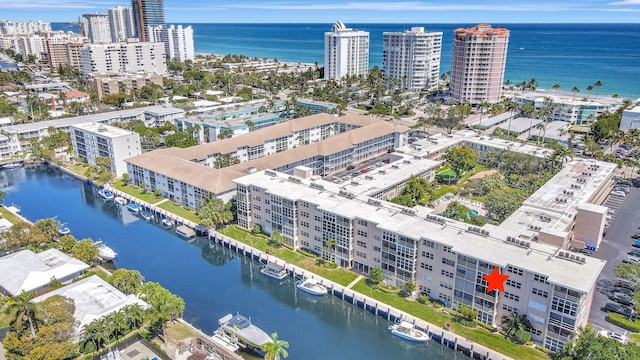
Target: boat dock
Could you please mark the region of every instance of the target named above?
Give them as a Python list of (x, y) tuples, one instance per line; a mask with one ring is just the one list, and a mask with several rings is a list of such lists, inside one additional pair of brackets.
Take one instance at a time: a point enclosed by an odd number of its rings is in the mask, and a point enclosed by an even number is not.
[(314, 279), (328, 289), (328, 293), (374, 314), (382, 317), (391, 322), (395, 322), (401, 319), (412, 323), (416, 328), (425, 332), (431, 339), (454, 350), (462, 352), (472, 358), (490, 360), (512, 360), (512, 358), (474, 342), (433, 324), (427, 322), (367, 296), (352, 290), (347, 286), (343, 286), (268, 254), (236, 240), (216, 232), (211, 232), (209, 236), (210, 241), (219, 244), (247, 257), (259, 261), (264, 264), (269, 263), (281, 264), (291, 277), (306, 277)]
[(225, 360), (243, 360), (243, 358), (239, 355), (222, 346), (211, 339), (211, 337), (187, 322), (182, 319), (178, 319), (178, 321), (191, 328), (199, 334), (197, 340), (198, 344), (204, 347), (208, 352), (212, 352), (218, 355), (220, 359)]

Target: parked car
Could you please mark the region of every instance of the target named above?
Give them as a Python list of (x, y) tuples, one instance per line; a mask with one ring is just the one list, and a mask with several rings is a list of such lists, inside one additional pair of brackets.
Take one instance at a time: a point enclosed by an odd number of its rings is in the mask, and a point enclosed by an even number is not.
[[(640, 239), (640, 232), (637, 232), (635, 233), (630, 237), (633, 239)], [(634, 246), (636, 247), (640, 247), (640, 246)]]
[(345, 169), (347, 170), (351, 170), (355, 169), (355, 165), (350, 165)]
[(638, 287), (633, 283), (629, 281), (625, 280), (617, 280), (615, 284), (615, 286), (626, 288), (634, 291), (638, 291)]
[(603, 337), (608, 338), (612, 338), (624, 344), (628, 343), (629, 339), (629, 338), (621, 334), (612, 331), (604, 330), (600, 330), (598, 334)]
[(629, 296), (623, 293), (617, 292), (613, 292), (609, 297), (610, 299), (619, 303), (623, 305), (635, 305), (635, 300)]
[(370, 169), (368, 168), (364, 168), (359, 171), (362, 173), (366, 173), (370, 171)]
[(633, 297), (634, 293), (634, 291), (630, 289), (624, 288), (625, 287), (614, 286), (612, 292), (613, 293), (617, 292), (625, 294), (631, 297)]
[(629, 187), (633, 185), (632, 181), (626, 180), (622, 180), (617, 182), (616, 181), (616, 185), (620, 185), (629, 186)]
[(626, 255), (625, 259), (623, 259), (623, 262), (626, 263), (633, 263), (640, 264), (640, 257), (638, 257), (630, 255)]
[(640, 249), (632, 249), (626, 254), (630, 255), (640, 257)]
[(624, 194), (628, 194), (630, 192), (630, 188), (626, 186), (615, 186), (613, 190), (614, 191), (621, 191), (626, 193)]
[(627, 317), (631, 317), (633, 315), (633, 311), (628, 307), (618, 304), (609, 302), (609, 303), (604, 304), (606, 305), (601, 308), (602, 311), (608, 312), (612, 312), (617, 313), (623, 315)]
[(626, 193), (622, 191), (615, 191), (615, 190), (610, 193), (610, 194), (614, 196), (621, 197), (626, 197)]
[(636, 177), (636, 178), (632, 180), (632, 185), (636, 187), (640, 187), (640, 177)]
[(385, 164), (382, 162), (378, 162), (374, 164), (378, 167), (381, 167)]

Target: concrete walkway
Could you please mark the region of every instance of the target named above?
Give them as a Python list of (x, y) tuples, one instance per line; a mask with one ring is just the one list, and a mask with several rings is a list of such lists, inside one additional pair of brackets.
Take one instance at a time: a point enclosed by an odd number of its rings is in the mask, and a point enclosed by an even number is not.
[(354, 279), (351, 283), (346, 286), (346, 288), (350, 289), (362, 279), (365, 278), (363, 275), (359, 275), (356, 279)]

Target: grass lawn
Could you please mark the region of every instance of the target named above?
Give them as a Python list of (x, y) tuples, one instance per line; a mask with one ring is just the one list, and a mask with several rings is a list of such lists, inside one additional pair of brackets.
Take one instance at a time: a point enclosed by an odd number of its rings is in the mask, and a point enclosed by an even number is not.
[(342, 268), (333, 269), (329, 269), (322, 266), (316, 265), (316, 258), (312, 258), (301, 254), (284, 247), (274, 248), (268, 242), (268, 237), (264, 235), (254, 235), (247, 231), (234, 225), (227, 227), (219, 232), (264, 252), (268, 247), (271, 254), (281, 259), (319, 275), (341, 285), (346, 286), (357, 278), (358, 274)]
[(172, 213), (191, 221), (195, 223), (199, 223), (200, 221), (198, 217), (193, 210), (188, 210), (179, 205), (174, 205), (173, 201), (166, 201), (161, 204), (157, 205), (159, 207)]
[(200, 334), (190, 327), (180, 322), (176, 322), (172, 323), (170, 321), (167, 325), (167, 336), (169, 342), (178, 342), (185, 339), (190, 338), (197, 338)]
[(14, 311), (10, 313), (6, 313), (7, 309), (8, 309), (8, 305), (4, 304), (1, 308), (0, 306), (0, 328), (4, 328), (9, 326), (10, 322), (15, 318), (15, 311)]
[(441, 171), (436, 174), (436, 176), (439, 175), (447, 176), (448, 177), (452, 177), (456, 176), (456, 175), (455, 171), (449, 168)]
[(84, 176), (85, 176), (85, 173), (88, 168), (88, 166), (83, 166), (82, 164), (78, 163), (67, 163), (63, 165), (63, 166), (67, 169), (79, 175)]
[(629, 337), (632, 341), (639, 342), (640, 342), (640, 333), (633, 333), (629, 335)]
[(548, 359), (548, 356), (544, 353), (529, 347), (515, 344), (498, 333), (492, 333), (480, 327), (473, 328), (469, 328), (453, 321), (451, 316), (431, 306), (418, 303), (417, 301), (411, 301), (398, 295), (387, 294), (383, 292), (373, 289), (367, 285), (366, 279), (361, 279), (352, 289), (370, 297), (383, 302), (407, 313), (441, 327), (447, 322), (451, 322), (453, 332), (475, 342), (506, 355), (515, 359), (532, 360), (537, 360)]
[(18, 217), (3, 206), (1, 207), (0, 208), (0, 212), (1, 216), (13, 224), (17, 224), (23, 221), (23, 220)]
[(129, 184), (130, 185), (124, 185), (122, 181), (120, 180), (110, 185), (114, 188), (137, 198), (150, 204), (154, 204), (163, 200), (165, 198), (158, 198), (150, 191), (145, 192), (147, 193), (142, 193), (142, 189), (137, 186)]

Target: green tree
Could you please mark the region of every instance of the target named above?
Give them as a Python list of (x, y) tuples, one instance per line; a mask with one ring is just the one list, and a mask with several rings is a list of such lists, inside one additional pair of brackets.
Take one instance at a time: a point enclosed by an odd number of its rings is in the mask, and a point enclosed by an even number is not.
[(416, 284), (414, 278), (412, 277), (410, 277), (408, 281), (404, 284), (404, 288), (410, 296), (414, 292), (416, 288)]
[(599, 335), (590, 327), (580, 329), (574, 340), (564, 345), (563, 349), (550, 355), (552, 360), (580, 360), (589, 359), (608, 360), (631, 359), (636, 359), (640, 358), (640, 346), (636, 343), (632, 341), (626, 344), (623, 344), (612, 338), (606, 338)]
[(138, 270), (130, 270), (122, 268), (115, 270), (109, 278), (108, 282), (119, 290), (126, 294), (135, 294), (142, 285), (144, 278)]
[(280, 360), (282, 355), (283, 359), (288, 357), (288, 353), (286, 349), (289, 347), (289, 343), (284, 340), (279, 340), (278, 335), (275, 331), (271, 336), (272, 341), (266, 344), (264, 347), (265, 354), (264, 359), (269, 360)]
[(447, 150), (443, 157), (451, 167), (451, 168), (456, 174), (458, 176), (462, 175), (465, 171), (472, 170), (477, 163), (478, 153), (472, 150), (465, 146), (457, 146), (459, 147), (454, 147)]
[(234, 216), (230, 210), (231, 206), (231, 202), (224, 203), (222, 199), (211, 196), (205, 200), (204, 205), (196, 211), (196, 215), (199, 217), (200, 223), (206, 226), (217, 228), (232, 221)]
[(499, 173), (495, 173), (490, 175), (484, 176), (480, 181), (480, 185), (483, 195), (488, 193), (494, 190), (503, 188), (506, 185), (502, 177)]
[(76, 242), (71, 250), (72, 255), (79, 260), (91, 265), (97, 263), (98, 259), (98, 251), (92, 240), (87, 238), (77, 242)]
[(197, 145), (197, 140), (190, 134), (183, 132), (175, 132), (177, 133), (167, 135), (165, 139), (165, 144), (166, 142), (167, 147), (171, 147), (186, 148), (192, 146)]
[(444, 116), (440, 117), (434, 118), (434, 125), (441, 128), (446, 130), (447, 134), (451, 134), (452, 130), (458, 126), (459, 126), (463, 118), (462, 114), (456, 106), (450, 106), (447, 110)]
[(434, 192), (434, 185), (422, 177), (411, 175), (409, 179), (408, 179), (402, 192), (398, 197), (392, 200), (394, 202), (409, 207), (413, 207), (420, 204), (424, 204), (428, 201)]
[(173, 294), (155, 282), (145, 282), (140, 289), (140, 297), (150, 305), (151, 309), (152, 321), (160, 326), (162, 330), (165, 343), (168, 341), (166, 333), (166, 323), (182, 316), (184, 311), (185, 305), (183, 299)]
[(384, 276), (382, 271), (380, 267), (376, 266), (370, 269), (369, 282), (371, 286), (371, 287), (376, 288), (381, 284), (384, 279)]
[(529, 331), (532, 327), (526, 315), (520, 314), (516, 311), (507, 314), (502, 316), (502, 325), (505, 332), (508, 338), (512, 341), (519, 344), (523, 344), (530, 340), (531, 337)]
[(269, 242), (272, 246), (276, 247), (280, 247), (281, 245), (285, 243), (286, 237), (278, 231), (277, 230), (273, 230), (270, 235)]
[(67, 234), (69, 235), (64, 235), (59, 238), (57, 242), (57, 246), (60, 250), (65, 252), (70, 253), (77, 241), (73, 235)]
[(471, 322), (477, 319), (478, 315), (478, 311), (477, 311), (466, 305), (461, 305), (458, 309), (458, 311), (464, 320)]
[(522, 198), (514, 191), (503, 189), (497, 189), (487, 194), (485, 200), (485, 206), (489, 212), (492, 219), (498, 222), (502, 222), (504, 220), (520, 206), (522, 202)]
[(21, 337), (25, 331), (29, 329), (31, 336), (35, 336), (36, 322), (35, 315), (36, 305), (30, 301), (35, 297), (35, 291), (30, 291), (28, 292), (23, 292), (17, 296), (12, 298), (6, 313), (11, 313), (15, 311), (16, 316), (11, 323), (12, 330), (16, 332)]

